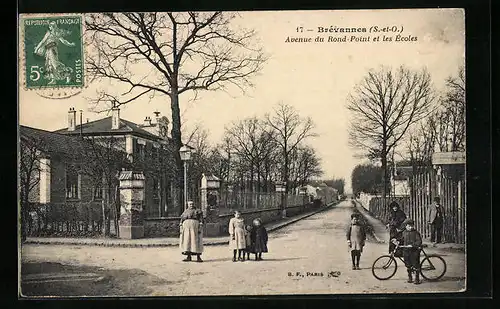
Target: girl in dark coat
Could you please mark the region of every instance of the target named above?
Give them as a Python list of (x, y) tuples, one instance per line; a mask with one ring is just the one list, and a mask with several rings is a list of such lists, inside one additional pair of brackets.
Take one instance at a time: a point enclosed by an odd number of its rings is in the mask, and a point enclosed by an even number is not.
[[(391, 208), (390, 217), (388, 222), (386, 226), (389, 228), (390, 238), (391, 239), (395, 238), (399, 240), (401, 232), (404, 230), (403, 224), (407, 217), (405, 213), (401, 210), (399, 204), (394, 201), (388, 206)], [(389, 253), (392, 253), (394, 251), (395, 245), (389, 240)]]
[[(245, 252), (247, 256), (247, 260), (250, 260), (250, 253), (254, 252), (253, 251), (253, 247), (251, 238), (252, 230), (253, 229), (251, 225), (247, 225), (245, 228), (246, 247)], [(245, 259), (245, 253), (243, 258)]]
[(261, 224), (261, 220), (257, 218), (253, 220), (253, 228), (251, 232), (252, 249), (255, 254), (255, 260), (262, 260), (262, 252), (268, 252), (267, 244), (268, 240), (268, 236), (267, 231), (263, 225)]

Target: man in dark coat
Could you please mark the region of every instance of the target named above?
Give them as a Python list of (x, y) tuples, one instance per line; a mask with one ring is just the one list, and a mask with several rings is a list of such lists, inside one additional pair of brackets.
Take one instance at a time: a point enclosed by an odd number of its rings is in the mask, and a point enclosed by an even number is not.
[[(399, 239), (401, 233), (404, 229), (403, 224), (407, 217), (405, 213), (401, 210), (399, 204), (394, 201), (389, 205), (391, 209), (390, 216), (389, 220), (386, 226), (389, 228), (390, 240), (394, 238)], [(389, 253), (392, 253), (394, 251), (395, 245), (389, 240)]]
[(440, 198), (435, 196), (433, 204), (429, 205), (427, 213), (428, 223), (431, 227), (431, 241), (433, 244), (433, 246), (436, 246), (436, 243), (441, 243), (442, 239), (442, 235), (444, 219), (444, 214), (445, 216), (444, 210), (440, 203)]

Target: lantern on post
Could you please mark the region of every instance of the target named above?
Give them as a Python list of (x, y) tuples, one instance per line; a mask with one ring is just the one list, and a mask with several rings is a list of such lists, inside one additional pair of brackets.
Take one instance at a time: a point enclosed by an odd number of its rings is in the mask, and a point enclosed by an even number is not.
[(188, 198), (187, 185), (187, 162), (191, 160), (191, 156), (193, 148), (186, 146), (188, 145), (183, 145), (179, 150), (181, 160), (183, 161), (184, 173), (184, 209), (186, 209), (187, 205)]

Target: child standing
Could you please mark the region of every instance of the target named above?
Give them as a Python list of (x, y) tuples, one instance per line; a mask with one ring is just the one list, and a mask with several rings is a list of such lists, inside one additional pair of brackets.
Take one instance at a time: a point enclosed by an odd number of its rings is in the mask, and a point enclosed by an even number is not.
[(229, 233), (231, 237), (230, 244), (233, 250), (233, 262), (236, 262), (236, 255), (238, 252), (238, 261), (243, 261), (242, 254), (246, 246), (245, 229), (244, 220), (241, 216), (241, 214), (238, 210), (234, 212), (234, 217), (230, 219), (229, 224)]
[(348, 246), (349, 250), (351, 254), (352, 264), (352, 270), (359, 270), (360, 257), (364, 247), (366, 238), (366, 230), (364, 225), (362, 225), (359, 219), (359, 214), (355, 213), (351, 215), (351, 221), (347, 229), (346, 234)]
[[(245, 253), (246, 251), (247, 259), (248, 260), (250, 260), (250, 253), (253, 252), (253, 246), (251, 238), (252, 227), (251, 225), (247, 225), (245, 229), (246, 248)], [(245, 255), (244, 253), (243, 259), (245, 259)]]
[[(422, 239), (420, 233), (415, 229), (413, 220), (410, 219), (405, 222), (405, 230), (402, 234), (399, 242), (400, 246), (404, 246), (403, 249), (403, 255), (406, 266), (407, 264), (408, 279), (408, 283), (420, 284), (420, 248), (422, 244)], [(413, 281), (412, 272), (415, 272), (415, 281)]]
[(261, 222), (260, 218), (258, 218), (253, 220), (253, 228), (251, 232), (251, 242), (253, 246), (253, 251), (255, 254), (255, 260), (262, 260), (262, 252), (268, 252), (267, 244), (268, 240), (268, 236), (267, 231)]

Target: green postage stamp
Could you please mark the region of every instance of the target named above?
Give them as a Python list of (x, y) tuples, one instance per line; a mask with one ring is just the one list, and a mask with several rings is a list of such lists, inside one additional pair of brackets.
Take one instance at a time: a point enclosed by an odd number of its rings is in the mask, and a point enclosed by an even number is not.
[(30, 89), (63, 88), (79, 88), (83, 87), (85, 82), (84, 73), (84, 60), (82, 16), (74, 15), (61, 16), (41, 17), (23, 18), (22, 20), (24, 51), (24, 60), (25, 88)]

